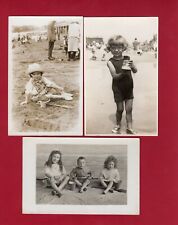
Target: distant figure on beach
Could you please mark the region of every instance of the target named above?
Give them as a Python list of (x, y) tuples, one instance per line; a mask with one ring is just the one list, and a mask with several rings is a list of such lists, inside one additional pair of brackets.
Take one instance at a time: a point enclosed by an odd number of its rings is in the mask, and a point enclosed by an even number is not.
[(51, 152), (48, 159), (45, 164), (45, 175), (47, 179), (48, 184), (53, 188), (52, 193), (52, 195), (56, 195), (59, 197), (61, 197), (62, 193), (62, 189), (65, 187), (69, 180), (69, 176), (67, 174), (62, 161), (62, 155), (60, 151), (56, 150), (55, 150)]
[(22, 102), (21, 105), (25, 105), (29, 103), (30, 101), (35, 102), (41, 106), (43, 108), (47, 106), (45, 105), (51, 101), (49, 100), (55, 99), (59, 99), (70, 100), (74, 99), (72, 97), (73, 95), (69, 93), (64, 92), (64, 89), (53, 82), (44, 77), (43, 76), (44, 71), (40, 65), (36, 63), (32, 64), (31, 63), (28, 67), (28, 74), (30, 78), (25, 87), (25, 101)]
[(48, 28), (48, 44), (49, 42), (48, 51), (48, 58), (49, 60), (53, 60), (56, 58), (52, 57), (52, 52), (54, 47), (54, 43), (56, 40), (56, 31), (55, 24), (56, 26), (56, 21), (53, 21), (49, 23)]
[(139, 49), (140, 42), (136, 39), (138, 38), (135, 38), (132, 44), (133, 44), (133, 48), (135, 52), (136, 51)]
[(67, 36), (64, 36), (63, 39), (63, 45), (64, 51), (67, 57), (68, 51), (68, 41)]
[(68, 59), (70, 62), (71, 58), (73, 60), (75, 60), (76, 53), (77, 53), (79, 48), (80, 32), (80, 26), (78, 22), (76, 20), (75, 22), (71, 22), (69, 25), (68, 34)]

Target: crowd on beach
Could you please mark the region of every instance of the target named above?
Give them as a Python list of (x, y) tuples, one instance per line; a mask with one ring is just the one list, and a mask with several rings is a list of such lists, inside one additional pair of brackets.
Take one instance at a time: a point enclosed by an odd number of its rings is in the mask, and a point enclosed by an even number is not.
[[(136, 53), (136, 54), (141, 56), (142, 55), (146, 52), (153, 52), (155, 56), (156, 59), (157, 57), (157, 37), (158, 36), (154, 35), (152, 40), (151, 40), (148, 42), (147, 40), (142, 42), (137, 39), (139, 38), (135, 38), (132, 43), (128, 45), (127, 51), (130, 52)], [(108, 49), (107, 42), (105, 43), (101, 37), (99, 41), (99, 38), (93, 38), (93, 41), (88, 42), (86, 45), (86, 49), (90, 51), (90, 59), (92, 60), (96, 60), (98, 59), (102, 61), (106, 61), (106, 57), (109, 52)]]
[(56, 41), (60, 42), (56, 44), (59, 45), (59, 49), (61, 49), (62, 48), (66, 55), (68, 59), (68, 61), (80, 59), (80, 26), (78, 22), (76, 21), (71, 22), (66, 25), (66, 28), (64, 32), (63, 26), (62, 28), (58, 27), (57, 21), (50, 21), (48, 25), (46, 31), (39, 31), (23, 32), (13, 33), (12, 42), (12, 47), (14, 48), (18, 46), (24, 45), (25, 46), (29, 44), (33, 44), (34, 41), (36, 43), (44, 41), (48, 41), (48, 58), (49, 60), (53, 60), (55, 59), (52, 54), (53, 52), (54, 46)]

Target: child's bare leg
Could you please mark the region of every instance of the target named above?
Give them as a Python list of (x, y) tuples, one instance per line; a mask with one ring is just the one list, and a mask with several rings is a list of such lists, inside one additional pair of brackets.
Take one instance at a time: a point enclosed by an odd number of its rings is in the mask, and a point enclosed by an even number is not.
[(132, 128), (132, 113), (133, 99), (129, 99), (125, 101), (125, 106), (126, 114), (127, 128), (127, 129), (131, 130)]
[(80, 190), (80, 192), (83, 192), (90, 183), (89, 179), (86, 179), (82, 186)]
[(57, 95), (52, 94), (48, 94), (47, 97), (49, 97), (51, 99), (59, 99), (72, 100), (73, 99), (72, 95), (73, 97), (73, 94), (67, 93), (62, 93), (64, 94), (59, 95), (61, 94), (55, 94)]
[(113, 181), (110, 181), (107, 187), (104, 191), (103, 193), (105, 194), (111, 189), (113, 185)]
[(122, 114), (124, 109), (124, 105), (123, 102), (119, 102), (117, 103), (116, 104), (117, 108), (116, 115), (116, 122), (118, 126), (121, 126)]
[(107, 184), (105, 182), (103, 178), (100, 178), (100, 182), (103, 187), (106, 188), (107, 188)]
[(78, 187), (82, 187), (82, 185), (80, 181), (76, 179), (75, 178), (75, 182)]
[(59, 190), (57, 184), (56, 186), (56, 181), (53, 177), (51, 178), (50, 179), (50, 184), (53, 189), (59, 194), (61, 195), (60, 191)]
[(62, 182), (58, 188), (58, 191), (61, 192), (61, 191), (65, 186), (68, 182), (70, 178), (69, 176), (66, 176), (64, 180)]

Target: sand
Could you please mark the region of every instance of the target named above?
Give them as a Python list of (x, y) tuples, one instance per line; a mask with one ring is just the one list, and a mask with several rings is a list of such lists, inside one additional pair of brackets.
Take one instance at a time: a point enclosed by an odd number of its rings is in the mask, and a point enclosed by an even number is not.
[[(41, 42), (34, 42), (33, 40), (31, 44), (19, 45), (17, 42), (12, 50), (12, 72), (11, 76), (12, 88), (12, 96), (10, 96), (12, 107), (12, 119), (13, 127), (14, 131), (21, 132), (74, 132), (78, 133), (80, 128), (79, 113), (80, 84), (80, 71), (79, 73), (80, 64), (79, 60), (73, 61), (68, 62), (65, 54), (60, 47), (60, 42), (56, 40), (53, 55), (56, 59), (53, 61), (48, 60), (47, 56), (48, 54), (48, 42), (44, 40)], [(57, 100), (51, 104), (63, 105), (67, 107), (66, 108), (54, 106), (48, 106), (44, 109), (39, 107), (36, 103), (31, 103), (25, 106), (20, 106), (20, 103), (25, 100), (24, 88), (25, 90), (25, 85), (29, 79), (29, 77), (26, 72), (29, 64), (38, 62), (43, 68), (45, 72), (44, 76), (59, 85), (63, 87), (66, 92), (72, 93), (74, 96), (73, 101)]]
[[(101, 61), (101, 53), (96, 54), (98, 57), (96, 61), (90, 60), (90, 51), (86, 50), (86, 55), (85, 79), (86, 85), (85, 84), (86, 119), (86, 134), (107, 135), (113, 135), (111, 131), (116, 123), (115, 115), (116, 109), (116, 105), (114, 101), (112, 89), (112, 78), (109, 71), (107, 67), (107, 61), (111, 56), (109, 52), (106, 57), (106, 61)], [(157, 135), (157, 125), (158, 121), (157, 117), (158, 113), (158, 105), (157, 101), (158, 97), (158, 83), (157, 64), (157, 60), (154, 56), (154, 52), (145, 52), (141, 57), (135, 53), (131, 52), (129, 54), (137, 67), (139, 71), (135, 74), (133, 74), (134, 86), (133, 116), (133, 127), (136, 132), (136, 135)], [(125, 113), (124, 111), (122, 121), (122, 132), (121, 136), (126, 134), (126, 124)]]
[(122, 146), (113, 146), (109, 148), (108, 146), (90, 146), (81, 146), (77, 145), (69, 146), (65, 145), (59, 146), (63, 153), (62, 160), (68, 174), (76, 165), (77, 158), (81, 155), (85, 157), (87, 162), (87, 166), (92, 170), (92, 174), (95, 179), (91, 180), (91, 183), (86, 192), (80, 194), (78, 188), (73, 191), (70, 190), (70, 186), (68, 184), (63, 191), (63, 195), (60, 198), (51, 194), (52, 189), (47, 187), (43, 181), (44, 180), (37, 180), (44, 177), (44, 164), (48, 157), (52, 149), (54, 149), (54, 145), (44, 145), (38, 145), (37, 156), (37, 160), (36, 179), (37, 177), (36, 186), (36, 204), (56, 204), (79, 205), (127, 205), (127, 193), (113, 192), (115, 193), (108, 193), (105, 195), (102, 194), (103, 190), (99, 187), (97, 178), (101, 170), (102, 170), (104, 161), (108, 155), (112, 154), (117, 158), (119, 163), (118, 166), (122, 182), (120, 188), (127, 190), (127, 152), (126, 147)]

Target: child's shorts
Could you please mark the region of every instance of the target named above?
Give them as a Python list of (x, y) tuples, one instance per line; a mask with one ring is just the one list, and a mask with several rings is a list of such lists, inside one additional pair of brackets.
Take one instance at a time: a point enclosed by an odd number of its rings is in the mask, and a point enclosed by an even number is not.
[(133, 90), (129, 90), (128, 92), (122, 92), (118, 90), (117, 92), (115, 91), (113, 91), (114, 96), (114, 100), (116, 103), (131, 99), (135, 98), (134, 97), (133, 94)]
[(82, 185), (87, 179), (88, 181), (88, 185), (90, 182), (88, 177), (78, 177), (77, 179)]

